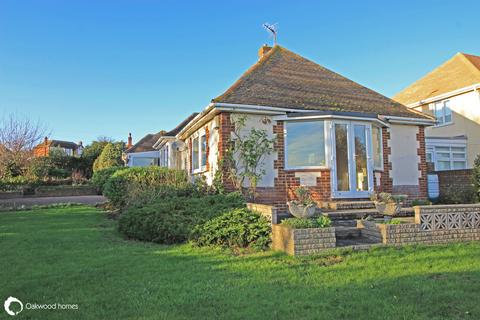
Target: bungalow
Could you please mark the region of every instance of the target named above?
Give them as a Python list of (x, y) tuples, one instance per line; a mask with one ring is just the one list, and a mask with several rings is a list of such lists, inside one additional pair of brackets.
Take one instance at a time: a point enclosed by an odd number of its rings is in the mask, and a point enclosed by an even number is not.
[(83, 151), (83, 144), (81, 141), (77, 144), (73, 142), (68, 141), (56, 140), (49, 140), (48, 137), (45, 137), (43, 142), (34, 147), (33, 151), (35, 157), (48, 157), (49, 153), (52, 148), (58, 148), (64, 151), (67, 155), (72, 156), (80, 156)]
[[(371, 193), (378, 190), (389, 192), (407, 194), (412, 198), (425, 198), (427, 194), (427, 174), (424, 133), (425, 127), (435, 124), (432, 117), (411, 109), (277, 45), (272, 48), (265, 45), (259, 49), (259, 60), (227, 90), (214, 100), (200, 113), (196, 115), (174, 135), (170, 132), (168, 140), (163, 136), (155, 146), (159, 148), (168, 142), (182, 145), (177, 149), (183, 160), (163, 163), (169, 167), (186, 169), (193, 179), (204, 176), (208, 184), (213, 183), (215, 174), (219, 169), (219, 160), (223, 158), (230, 145), (235, 120), (246, 115), (245, 133), (254, 128), (264, 130), (271, 139), (276, 138), (273, 152), (264, 159), (263, 164), (266, 173), (258, 184), (258, 202), (273, 205), (284, 210), (287, 201), (294, 197), (294, 189), (300, 185), (309, 187), (315, 200), (321, 204), (332, 201), (368, 198)], [(223, 183), (227, 189), (234, 188), (230, 182), (224, 178)]]
[(127, 148), (124, 154), (124, 161), (126, 166), (133, 167), (141, 167), (153, 165), (159, 165), (160, 155), (158, 151), (153, 147), (156, 141), (163, 135), (165, 131), (161, 131), (155, 134), (148, 134), (141, 139), (136, 143), (132, 145), (132, 137), (130, 133), (128, 139)]
[(476, 56), (457, 52), (455, 56), (422, 78), (412, 84), (393, 97), (393, 99), (415, 110), (423, 112), (436, 118), (436, 125), (425, 130), (427, 161), (433, 164), (434, 169), (438, 171), (472, 168), (476, 157), (480, 154), (480, 56)]

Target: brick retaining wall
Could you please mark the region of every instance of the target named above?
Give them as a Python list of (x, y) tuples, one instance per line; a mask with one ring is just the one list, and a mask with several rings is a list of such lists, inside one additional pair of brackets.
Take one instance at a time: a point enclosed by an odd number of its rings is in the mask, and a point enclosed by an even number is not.
[(336, 244), (335, 228), (332, 227), (328, 228), (293, 229), (286, 226), (278, 225), (272, 225), (272, 249), (284, 251), (291, 255), (306, 255), (315, 254), (329, 248), (334, 248)]

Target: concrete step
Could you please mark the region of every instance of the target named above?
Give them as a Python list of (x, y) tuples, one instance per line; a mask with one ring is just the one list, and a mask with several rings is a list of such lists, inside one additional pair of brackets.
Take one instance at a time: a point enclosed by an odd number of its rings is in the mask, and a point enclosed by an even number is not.
[(332, 226), (335, 227), (356, 227), (357, 225), (357, 221), (352, 219), (353, 220), (332, 220)]
[(358, 238), (352, 239), (337, 239), (336, 246), (336, 247), (349, 248), (356, 251), (357, 250), (367, 250), (375, 246), (382, 246), (384, 245), (380, 242), (375, 242), (366, 238), (362, 237)]
[(322, 206), (326, 211), (345, 210), (366, 209), (370, 209), (375, 208), (374, 203), (371, 201), (360, 200), (358, 201), (336, 201), (324, 202), (323, 201)]
[[(352, 220), (361, 219), (366, 217), (370, 215), (375, 218), (382, 218), (383, 216), (378, 213), (375, 209), (358, 209), (354, 210), (348, 210), (326, 211), (322, 213), (328, 216), (332, 221), (341, 220)], [(414, 212), (413, 208), (402, 208), (402, 209), (398, 216), (401, 217), (409, 217), (414, 216)]]
[(335, 229), (335, 233), (337, 240), (340, 239), (353, 239), (361, 237), (361, 229), (356, 227), (336, 227)]

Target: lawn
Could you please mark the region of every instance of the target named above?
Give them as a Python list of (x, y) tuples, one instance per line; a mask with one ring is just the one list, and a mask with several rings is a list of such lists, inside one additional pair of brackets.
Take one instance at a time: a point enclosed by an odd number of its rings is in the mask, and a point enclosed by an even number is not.
[[(189, 245), (163, 246), (124, 240), (116, 231), (115, 222), (108, 219), (100, 210), (82, 206), (68, 208), (42, 209), (22, 212), (0, 213), (0, 304), (11, 295), (25, 302), (41, 304), (47, 303), (78, 304), (78, 310), (25, 310), (14, 318), (23, 319), (291, 319), (480, 319), (480, 243), (473, 243), (431, 247), (381, 248), (366, 252), (333, 251), (323, 255), (309, 258), (295, 258), (272, 252), (240, 255), (213, 249), (198, 249)], [(0, 309), (0, 319), (12, 318)]]

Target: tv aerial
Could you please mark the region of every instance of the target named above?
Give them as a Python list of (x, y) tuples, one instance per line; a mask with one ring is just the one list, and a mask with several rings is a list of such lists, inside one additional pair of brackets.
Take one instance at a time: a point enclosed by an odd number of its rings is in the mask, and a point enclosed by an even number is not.
[(263, 26), (273, 37), (274, 41), (274, 47), (277, 43), (277, 38), (278, 28), (278, 24), (276, 23), (272, 24), (268, 23), (264, 23)]

